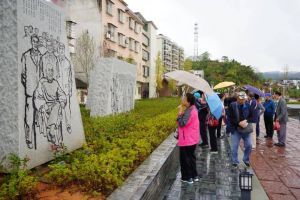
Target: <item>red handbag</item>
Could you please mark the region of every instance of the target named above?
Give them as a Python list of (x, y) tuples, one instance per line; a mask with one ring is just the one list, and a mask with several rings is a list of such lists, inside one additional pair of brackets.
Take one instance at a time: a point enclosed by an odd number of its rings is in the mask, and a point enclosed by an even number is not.
[(275, 121), (273, 124), (273, 130), (277, 130), (276, 131), (280, 130), (280, 125), (278, 121)]
[(214, 117), (211, 115), (208, 117), (208, 121), (207, 122), (208, 126), (213, 127), (217, 127), (219, 125), (219, 121)]

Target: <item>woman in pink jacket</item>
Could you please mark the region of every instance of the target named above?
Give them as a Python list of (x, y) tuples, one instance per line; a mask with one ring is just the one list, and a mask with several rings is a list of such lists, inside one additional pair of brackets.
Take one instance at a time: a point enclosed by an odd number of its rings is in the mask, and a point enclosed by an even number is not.
[[(180, 151), (180, 159), (181, 171), (182, 179), (181, 177), (182, 182), (186, 182), (191, 184), (195, 181), (199, 181), (198, 174), (196, 168), (196, 159), (195, 152), (196, 146), (199, 142), (199, 127), (198, 112), (195, 106), (195, 97), (191, 93), (187, 93), (185, 98), (182, 101), (181, 105), (179, 109), (179, 114), (177, 119), (178, 127), (178, 144)], [(184, 106), (186, 109), (185, 111), (183, 110)]]

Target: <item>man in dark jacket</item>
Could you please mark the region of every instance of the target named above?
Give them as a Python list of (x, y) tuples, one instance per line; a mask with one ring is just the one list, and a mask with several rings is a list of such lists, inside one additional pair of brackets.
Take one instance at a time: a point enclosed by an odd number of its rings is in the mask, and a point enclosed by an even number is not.
[(266, 99), (263, 105), (265, 109), (264, 115), (264, 119), (266, 132), (266, 136), (263, 137), (268, 138), (272, 139), (273, 137), (273, 119), (275, 111), (275, 105), (272, 99), (271, 98), (271, 93), (266, 93), (265, 95), (265, 99)]
[(277, 91), (276, 93), (275, 91), (275, 97), (278, 101), (277, 108), (276, 106), (275, 120), (279, 122), (280, 126), (280, 130), (278, 132), (277, 130), (278, 139), (278, 143), (274, 144), (275, 145), (280, 147), (284, 147), (285, 146), (286, 136), (286, 126), (288, 119), (287, 111), (287, 107), (285, 99), (282, 97), (281, 93)]
[(231, 127), (230, 126), (229, 119), (230, 121), (229, 117), (229, 113), (228, 115), (229, 109), (230, 104), (237, 101), (237, 99), (234, 94), (230, 96), (227, 96), (224, 100), (224, 105), (226, 117), (226, 135), (229, 136), (232, 131)]
[(229, 118), (229, 122), (232, 129), (232, 134), (231, 138), (232, 144), (232, 157), (233, 167), (237, 167), (239, 163), (238, 154), (238, 150), (241, 138), (242, 139), (243, 139), (245, 148), (243, 160), (246, 166), (250, 166), (249, 161), (250, 156), (252, 147), (252, 140), (251, 133), (241, 133), (238, 128), (242, 126), (242, 124), (249, 123), (249, 106), (247, 106), (245, 102), (246, 102), (247, 96), (244, 92), (239, 92), (237, 96), (237, 102), (234, 102), (230, 104), (228, 112)]
[[(253, 129), (254, 130), (256, 130), (256, 123), (258, 119), (259, 115), (259, 110), (256, 99), (255, 98), (255, 94), (251, 92), (248, 92), (249, 100), (247, 103), (249, 106), (249, 115), (248, 117), (249, 123), (252, 123)], [(252, 149), (254, 150), (256, 147), (256, 134), (253, 130), (252, 137)]]

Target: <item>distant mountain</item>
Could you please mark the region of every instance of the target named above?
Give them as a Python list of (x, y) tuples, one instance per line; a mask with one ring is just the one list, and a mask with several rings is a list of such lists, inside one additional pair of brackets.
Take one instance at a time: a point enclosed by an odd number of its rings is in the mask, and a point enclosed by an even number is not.
[[(268, 72), (262, 72), (263, 76), (267, 79), (280, 80), (284, 79), (282, 78), (284, 77), (283, 72), (277, 71), (272, 71)], [(288, 79), (291, 80), (300, 80), (300, 72), (293, 71), (289, 71), (291, 72), (288, 72)]]

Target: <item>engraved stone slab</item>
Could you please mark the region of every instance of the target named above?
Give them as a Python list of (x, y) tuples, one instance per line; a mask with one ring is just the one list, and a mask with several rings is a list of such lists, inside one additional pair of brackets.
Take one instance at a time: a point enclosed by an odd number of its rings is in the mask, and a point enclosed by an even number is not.
[(134, 108), (134, 101), (136, 81), (136, 66), (120, 60), (115, 58), (102, 58), (97, 61), (96, 66), (91, 72), (89, 90), (88, 95), (88, 99), (90, 106), (91, 112), (91, 116), (101, 116), (118, 113), (130, 111)]
[(85, 140), (79, 106), (77, 100), (73, 66), (70, 60), (70, 55), (68, 49), (64, 13), (56, 6), (49, 2), (42, 0), (1, 0), (0, 5), (0, 108), (0, 159), (12, 152), (23, 158), (27, 157), (30, 159), (28, 168), (32, 168), (53, 159), (51, 149), (59, 147), (66, 146), (70, 152), (82, 146)]

